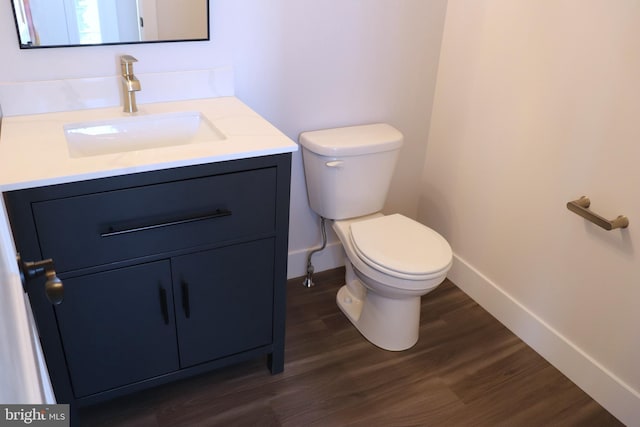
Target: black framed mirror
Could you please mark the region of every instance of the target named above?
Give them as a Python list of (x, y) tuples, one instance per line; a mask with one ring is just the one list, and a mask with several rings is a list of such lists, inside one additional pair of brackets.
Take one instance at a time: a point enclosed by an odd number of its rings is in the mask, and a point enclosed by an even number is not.
[(85, 46), (209, 40), (209, 0), (10, 0), (12, 4), (20, 48), (25, 49), (76, 46)]

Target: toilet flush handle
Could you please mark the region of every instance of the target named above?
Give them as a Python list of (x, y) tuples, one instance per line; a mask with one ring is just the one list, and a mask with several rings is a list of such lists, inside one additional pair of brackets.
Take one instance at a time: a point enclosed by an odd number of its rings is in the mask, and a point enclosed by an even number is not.
[(342, 166), (343, 162), (342, 160), (332, 160), (334, 161), (329, 161), (324, 164), (328, 167), (334, 168), (337, 168)]

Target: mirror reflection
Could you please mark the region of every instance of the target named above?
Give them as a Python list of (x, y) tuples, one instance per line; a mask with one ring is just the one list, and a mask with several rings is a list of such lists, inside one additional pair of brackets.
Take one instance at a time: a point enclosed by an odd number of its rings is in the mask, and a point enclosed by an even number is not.
[(21, 48), (52, 47), (169, 41), (192, 41), (209, 39), (208, 0), (12, 0), (15, 20)]

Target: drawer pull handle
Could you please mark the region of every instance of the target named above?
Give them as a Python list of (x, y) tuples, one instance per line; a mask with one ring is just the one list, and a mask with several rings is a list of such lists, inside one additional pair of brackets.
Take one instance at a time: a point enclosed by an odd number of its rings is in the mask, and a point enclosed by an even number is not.
[(190, 318), (190, 308), (189, 289), (188, 285), (185, 281), (181, 283), (182, 295), (182, 303), (184, 312), (187, 319)]
[(160, 295), (160, 299), (161, 309), (164, 321), (164, 322), (167, 326), (169, 323), (169, 314), (168, 307), (167, 294), (166, 290), (162, 287), (159, 288)]
[(154, 224), (147, 225), (138, 227), (119, 229), (113, 226), (108, 226), (108, 231), (100, 234), (101, 237), (110, 237), (125, 234), (137, 232), (178, 225), (228, 216), (232, 215), (232, 211), (224, 209), (217, 209), (214, 213), (190, 218), (185, 218), (177, 220)]

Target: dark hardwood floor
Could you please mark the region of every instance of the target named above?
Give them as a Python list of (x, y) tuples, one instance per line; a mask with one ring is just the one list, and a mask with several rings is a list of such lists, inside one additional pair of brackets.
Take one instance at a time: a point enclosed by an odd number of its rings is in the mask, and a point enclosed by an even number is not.
[(613, 426), (622, 424), (451, 283), (447, 281), (422, 299), (420, 338), (415, 347), (403, 352), (390, 352), (377, 348), (361, 337), (335, 305), (335, 295), (343, 280), (343, 269), (315, 274), (316, 287), (309, 289), (300, 286), (301, 280), (289, 281), (285, 372), (270, 376), (264, 360), (257, 360), (115, 400), (81, 410), (82, 426), (454, 426)]

